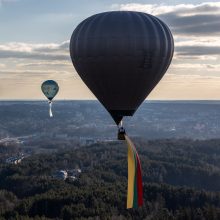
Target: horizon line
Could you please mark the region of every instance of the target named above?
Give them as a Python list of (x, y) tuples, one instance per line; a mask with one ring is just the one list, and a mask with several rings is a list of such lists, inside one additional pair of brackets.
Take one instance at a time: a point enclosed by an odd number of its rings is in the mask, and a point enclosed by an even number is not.
[[(220, 99), (146, 99), (142, 102), (185, 102), (183, 101), (192, 102), (219, 102), (220, 100)], [(7, 101), (49, 101), (46, 99), (0, 99), (0, 102)], [(54, 99), (53, 102), (60, 101), (95, 101), (99, 102), (99, 100), (97, 99)]]

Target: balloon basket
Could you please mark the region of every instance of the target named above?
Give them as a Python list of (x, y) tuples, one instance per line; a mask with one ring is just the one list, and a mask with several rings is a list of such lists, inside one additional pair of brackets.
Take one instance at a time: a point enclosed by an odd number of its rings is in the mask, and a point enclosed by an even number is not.
[(119, 128), (118, 133), (118, 140), (125, 140), (125, 137), (126, 133), (124, 128)]

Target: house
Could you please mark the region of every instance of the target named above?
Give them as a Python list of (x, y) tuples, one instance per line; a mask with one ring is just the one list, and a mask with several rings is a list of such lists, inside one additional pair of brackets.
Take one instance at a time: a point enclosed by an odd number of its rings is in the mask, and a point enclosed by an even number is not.
[(60, 171), (56, 171), (53, 175), (54, 178), (62, 180), (66, 180), (68, 176), (68, 174), (66, 170), (58, 170)]
[(21, 162), (24, 157), (22, 156), (18, 157), (11, 157), (7, 158), (5, 162), (9, 164), (17, 164), (21, 163)]

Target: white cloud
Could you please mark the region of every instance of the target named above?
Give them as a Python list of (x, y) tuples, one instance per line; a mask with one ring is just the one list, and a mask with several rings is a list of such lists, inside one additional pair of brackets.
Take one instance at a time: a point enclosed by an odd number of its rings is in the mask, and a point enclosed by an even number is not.
[(9, 51), (27, 52), (41, 51), (45, 52), (58, 51), (66, 52), (67, 48), (68, 50), (69, 41), (65, 41), (59, 44), (52, 43), (44, 44), (40, 44), (38, 43), (34, 44), (18, 42), (12, 42), (4, 44), (0, 44), (0, 50), (6, 51), (11, 50)]
[(206, 71), (211, 70), (220, 71), (220, 64), (211, 64), (195, 63), (181, 63), (177, 64), (172, 64), (172, 68), (176, 68), (179, 69), (177, 68), (186, 69), (193, 69), (202, 70), (206, 69)]
[(207, 35), (208, 36), (203, 36), (199, 37), (199, 36), (196, 37), (190, 36), (190, 38), (188, 37), (180, 38), (176, 37), (175, 46), (181, 47), (182, 46), (219, 46), (220, 44), (220, 39), (219, 37)]
[(47, 60), (69, 60), (69, 53), (68, 49), (69, 41), (66, 41), (59, 44), (52, 43), (48, 44), (33, 44), (27, 43), (13, 42), (4, 44), (0, 44), (0, 58), (7, 58), (26, 59)]
[(24, 63), (20, 63), (16, 65), (18, 68), (35, 67), (46, 67), (48, 68), (53, 67), (57, 68), (55, 67), (70, 67), (72, 68), (73, 66), (71, 62), (63, 61), (56, 61), (46, 62), (42, 61), (40, 62), (36, 62), (28, 63), (30, 62)]
[(153, 4), (144, 4), (132, 3), (128, 4), (114, 5), (114, 9), (134, 11), (139, 11), (155, 15), (159, 17), (166, 22), (174, 33), (178, 35), (190, 35), (194, 36), (211, 34), (214, 35), (220, 35), (220, 25), (219, 21), (220, 17), (220, 2), (208, 2), (200, 4), (181, 4), (175, 5)]
[(181, 4), (175, 5), (155, 4), (141, 4), (137, 3), (119, 4), (114, 4), (111, 9), (116, 9), (130, 11), (138, 11), (147, 13), (152, 14), (157, 16), (163, 14), (169, 13), (171, 12), (175, 12), (183, 16), (189, 15), (204, 14), (211, 14), (209, 13), (215, 14), (219, 14), (220, 10), (220, 2), (204, 2), (206, 3), (196, 4)]

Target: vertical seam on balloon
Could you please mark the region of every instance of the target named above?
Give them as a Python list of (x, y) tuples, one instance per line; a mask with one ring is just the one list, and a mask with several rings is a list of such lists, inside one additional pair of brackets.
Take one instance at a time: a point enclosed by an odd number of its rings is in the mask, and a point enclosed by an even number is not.
[[(73, 48), (74, 47), (75, 49), (74, 50), (78, 53), (79, 53), (78, 50), (79, 52), (77, 45), (79, 45), (79, 37), (81, 33), (84, 28), (85, 25), (89, 22), (91, 17), (90, 17), (86, 19), (79, 24), (74, 31), (71, 37), (71, 38), (70, 42), (74, 41), (72, 39), (74, 36), (76, 40), (75, 39), (75, 43), (74, 45), (70, 44), (70, 48)], [(79, 30), (76, 29), (79, 27)], [(74, 35), (76, 32), (76, 36)], [(70, 53), (72, 50), (70, 49)]]
[[(140, 13), (136, 12), (135, 14), (137, 18), (140, 22), (137, 22), (140, 24), (142, 31), (143, 34), (147, 33), (147, 31), (148, 33), (150, 28), (146, 27), (145, 23), (143, 22), (145, 15), (145, 13)], [(144, 47), (146, 44), (146, 47), (149, 51), (150, 47), (150, 43), (149, 38), (146, 38), (144, 41)], [(137, 90), (136, 94), (140, 94), (140, 92), (142, 89), (142, 87), (139, 87)], [(146, 55), (147, 55), (149, 54), (145, 54), (146, 52), (147, 51), (143, 50), (144, 51), (144, 59), (146, 59)], [(141, 104), (140, 102), (138, 106)], [(142, 37), (141, 35), (140, 37)]]
[[(160, 46), (161, 44), (158, 30), (159, 29), (155, 28), (156, 24), (155, 21), (155, 17), (149, 14), (149, 16), (144, 15), (146, 16), (145, 17), (151, 24), (153, 28), (154, 32), (155, 43), (156, 45), (159, 44), (159, 50), (160, 52)], [(152, 91), (155, 85), (155, 83), (156, 85), (158, 81), (157, 78), (159, 77), (155, 77), (152, 83), (152, 87), (151, 90)], [(154, 57), (160, 57), (159, 56), (160, 53), (157, 52), (157, 55), (155, 52), (155, 56), (152, 58), (154, 59)], [(155, 71), (155, 68), (154, 71), (155, 72), (159, 72), (158, 73), (159, 76), (161, 72), (157, 71)], [(158, 67), (160, 64), (159, 65), (155, 65), (156, 69), (158, 69)], [(157, 51), (158, 51), (157, 49), (156, 52)], [(152, 69), (151, 71), (153, 71)], [(161, 67), (160, 68), (161, 70)]]
[[(166, 69), (164, 69), (164, 72), (166, 72), (171, 62), (173, 56), (174, 48), (172, 45), (174, 44), (173, 38), (171, 33), (170, 30), (166, 24), (157, 18), (156, 19), (160, 25), (161, 27), (162, 25), (163, 32), (165, 32), (166, 41), (166, 45), (169, 44), (170, 44), (170, 48), (172, 49), (172, 52), (169, 58), (169, 61), (167, 67), (166, 65)], [(169, 46), (167, 46), (167, 55), (169, 51), (168, 50)], [(169, 37), (170, 41), (168, 39)]]
[[(162, 32), (166, 40), (165, 42), (166, 50), (166, 55), (168, 52), (167, 41), (168, 43), (166, 33), (164, 32), (164, 28), (162, 24), (163, 22), (158, 19), (159, 18), (154, 17), (154, 24), (156, 24), (161, 28), (157, 28), (158, 37), (159, 35), (160, 37), (158, 29), (160, 29), (160, 32)], [(155, 75), (155, 79), (154, 80), (156, 83), (161, 80), (161, 79), (163, 76), (163, 74), (161, 78), (161, 72), (166, 72), (164, 71), (163, 71), (165, 64), (166, 64), (164, 59), (163, 58), (161, 63), (160, 61), (160, 64), (158, 68), (159, 71), (155, 71), (158, 72), (158, 73), (159, 74)], [(162, 38), (159, 38), (159, 42), (160, 40)], [(170, 65), (167, 65), (167, 69), (168, 67)], [(161, 43), (160, 44), (161, 46)], [(161, 51), (161, 48), (160, 49)]]

